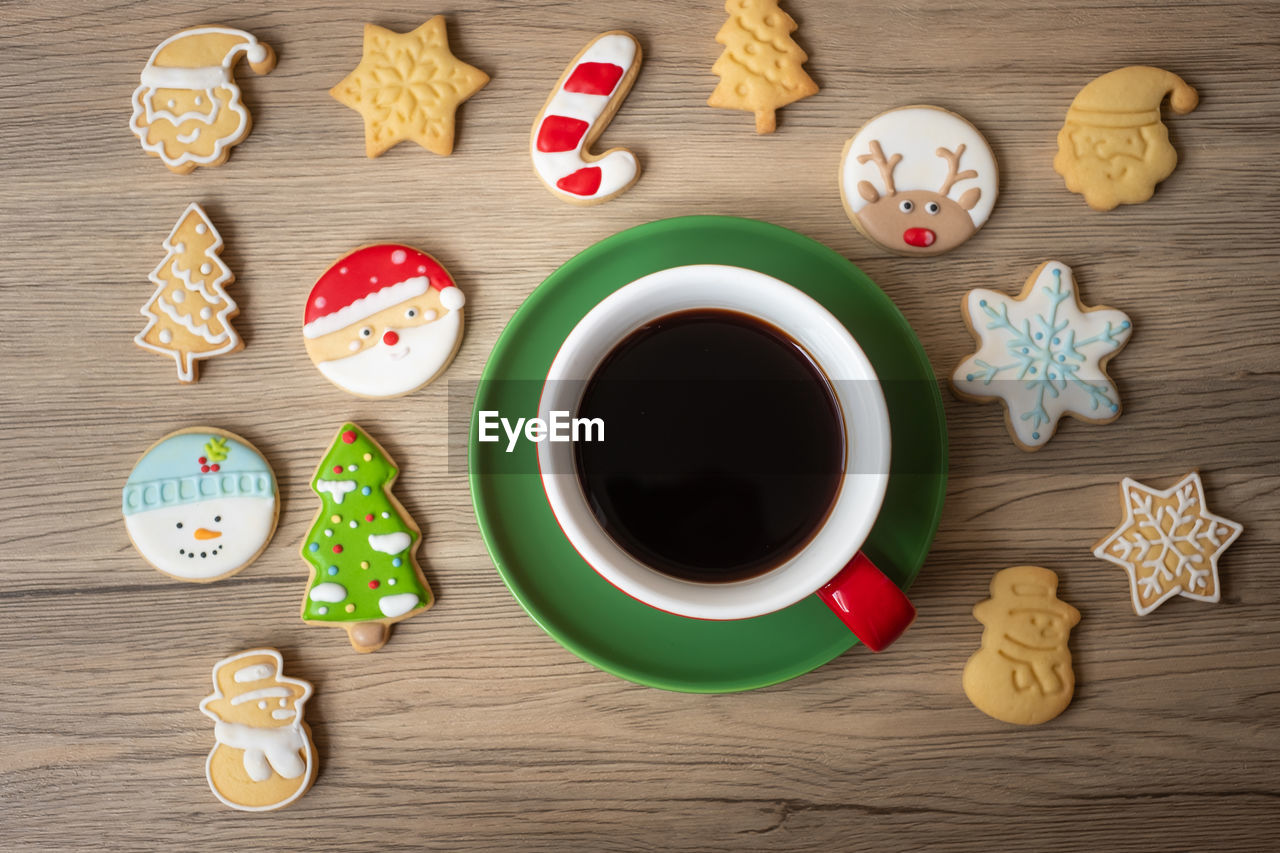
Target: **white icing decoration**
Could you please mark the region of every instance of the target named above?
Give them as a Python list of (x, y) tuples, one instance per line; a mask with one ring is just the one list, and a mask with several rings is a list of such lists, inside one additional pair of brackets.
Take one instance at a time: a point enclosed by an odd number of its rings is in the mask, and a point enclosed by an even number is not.
[(412, 542), (410, 534), (406, 532), (394, 532), (385, 534), (370, 534), (368, 538), (369, 546), (374, 550), (391, 555), (397, 555), (409, 548)]
[(966, 296), (966, 308), (970, 324), (981, 342), (976, 352), (962, 362), (951, 377), (954, 388), (971, 397), (1002, 400), (1008, 410), (1008, 422), (1019, 444), (1036, 449), (1049, 441), (1061, 417), (1068, 414), (1087, 422), (1108, 422), (1118, 415), (1120, 402), (1117, 389), (1104, 370), (1105, 361), (1127, 341), (1133, 331), (1129, 318), (1123, 312), (1108, 308), (1081, 311), (1071, 268), (1057, 262), (1048, 262), (1019, 298), (984, 289), (975, 289)]
[(339, 504), (343, 503), (345, 496), (358, 488), (357, 482), (353, 480), (316, 480), (316, 487), (317, 491), (331, 495), (335, 503)]
[(255, 664), (236, 671), (233, 676), (233, 680), (237, 683), (243, 683), (267, 679), (275, 675), (275, 669), (269, 665), (265, 664)]
[(195, 228), (196, 233), (202, 235), (207, 232), (207, 227), (203, 224), (198, 224)]
[(258, 703), (258, 707), (264, 711), (268, 706), (267, 700), (263, 700)]
[[(588, 161), (583, 158), (584, 142), (591, 137), (601, 116), (618, 100), (626, 97), (620, 84), (608, 95), (594, 95), (564, 91), (563, 85), (572, 75), (572, 70), (587, 62), (610, 63), (624, 68), (618, 84), (624, 80), (636, 60), (637, 44), (629, 35), (607, 34), (596, 38), (563, 76), (556, 91), (535, 120), (530, 141), (530, 152), (535, 172), (555, 195), (568, 200), (579, 201), (605, 198), (620, 192), (636, 178), (639, 168), (635, 155), (627, 149), (614, 148), (598, 159)], [(544, 152), (537, 149), (538, 131), (547, 116), (566, 116), (586, 122), (588, 127), (573, 150), (558, 152)], [(590, 195), (579, 195), (561, 190), (556, 185), (559, 180), (587, 166), (599, 167), (602, 171), (600, 184), (596, 192)]]
[[(215, 722), (214, 731), (215, 744), (206, 762), (206, 778), (213, 793), (225, 805), (244, 811), (265, 811), (278, 808), (291, 803), (304, 793), (307, 787), (305, 782), (312, 777), (315, 760), (311, 743), (302, 726), (302, 708), (312, 694), (311, 684), (282, 675), (283, 662), (278, 652), (272, 649), (258, 649), (243, 652), (220, 661), (213, 668), (214, 691), (201, 702), (200, 710)], [(220, 670), (246, 658), (260, 658), (265, 656), (272, 658), (276, 665), (261, 665), (272, 671), (280, 685), (292, 685), (294, 689), (282, 686), (271, 689), (282, 691), (286, 697), (298, 694), (294, 702), (294, 710), (272, 711), (272, 718), (281, 720), (293, 718), (291, 722), (275, 727), (252, 726), (237, 720), (224, 720), (210, 706), (226, 698), (219, 687), (218, 678)], [(253, 782), (267, 782), (274, 773), (281, 778), (303, 780), (282, 801), (261, 805), (246, 805), (227, 799), (214, 776), (214, 757), (221, 748), (243, 751), (242, 761), (245, 773)], [(231, 698), (233, 708), (245, 701), (241, 698), (260, 691)], [(257, 665), (243, 668), (255, 670)]]
[[(160, 157), (171, 168), (187, 164), (208, 165), (221, 159), (225, 148), (241, 142), (249, 127), (249, 114), (241, 100), (241, 93), (230, 72), (239, 52), (244, 52), (251, 62), (258, 63), (266, 59), (266, 49), (253, 35), (241, 30), (223, 27), (202, 27), (180, 32), (165, 39), (153, 51), (140, 76), (140, 85), (134, 90), (130, 129), (139, 139), (145, 150)], [(166, 153), (163, 141), (148, 142), (148, 128), (158, 120), (165, 120), (176, 126), (193, 119), (211, 125), (216, 122), (222, 104), (214, 95), (215, 88), (228, 92), (226, 108), (236, 114), (239, 120), (235, 129), (215, 140), (212, 151), (207, 156), (184, 151), (174, 159)], [(245, 41), (231, 48), (223, 58), (221, 65), (213, 68), (176, 68), (156, 65), (157, 57), (173, 41), (203, 34), (222, 34), (242, 37)], [(156, 110), (151, 100), (158, 90), (173, 89), (202, 90), (210, 105), (210, 112), (189, 111), (177, 116), (165, 109)]]
[(395, 249), (391, 254), (390, 259), (393, 264), (401, 264), (406, 260), (407, 254), (405, 250), (401, 249)]
[[(465, 304), (465, 296), (459, 287), (451, 286), (440, 291), (440, 299), (443, 307), (450, 311), (455, 311), (462, 308)], [(434, 311), (428, 311), (427, 315), (434, 315)], [(431, 319), (431, 316), (424, 316), (424, 319)]]
[(395, 347), (378, 344), (346, 357), (317, 363), (317, 367), (327, 379), (347, 391), (366, 397), (387, 397), (408, 393), (423, 385), (442, 371), (454, 354), (462, 331), (461, 312), (450, 311), (438, 320), (397, 330), (400, 340)]
[(162, 329), (159, 334), (158, 337), (161, 342), (167, 344), (172, 342), (173, 337), (172, 332), (168, 329)]
[(922, 106), (889, 111), (873, 118), (857, 132), (846, 149), (840, 168), (841, 192), (846, 204), (855, 214), (869, 203), (857, 190), (859, 181), (868, 181), (882, 196), (887, 191), (879, 168), (874, 161), (858, 162), (858, 156), (870, 154), (870, 142), (878, 140), (886, 157), (901, 155), (902, 159), (893, 170), (894, 185), (898, 192), (923, 190), (935, 191), (941, 188), (948, 173), (948, 162), (936, 153), (939, 146), (953, 151), (961, 144), (966, 146), (960, 165), (961, 170), (975, 169), (978, 177), (957, 181), (946, 196), (956, 201), (971, 187), (981, 188), (981, 194), (976, 205), (967, 212), (977, 229), (987, 221), (995, 204), (998, 192), (998, 171), (994, 154), (985, 138), (964, 119), (939, 108)]
[(384, 596), (379, 599), (379, 608), (385, 617), (390, 618), (401, 616), (415, 608), (419, 602), (419, 597), (412, 593), (404, 593)]
[(337, 603), (343, 601), (347, 596), (347, 590), (341, 585), (334, 582), (324, 582), (313, 587), (309, 594), (310, 600), (318, 602), (333, 603)]
[(175, 135), (176, 140), (184, 144), (189, 144), (196, 141), (200, 136), (203, 129), (197, 126), (187, 133), (180, 133)]
[(203, 263), (199, 268), (200, 273), (204, 275), (209, 275), (212, 271), (212, 266), (208, 263)]
[(186, 296), (185, 290), (175, 289), (170, 294), (171, 303), (180, 304), (185, 302)]
[[(229, 327), (224, 327), (222, 332), (215, 334), (211, 333), (207, 323), (196, 324), (190, 317), (183, 316), (161, 296), (155, 298), (155, 303), (167, 317), (189, 332), (201, 338), (211, 344), (217, 344), (229, 339)], [(201, 313), (202, 318), (208, 309), (204, 309)]]
[[(192, 503), (166, 506), (125, 515), (127, 533), (143, 558), (163, 572), (185, 580), (204, 581), (230, 574), (247, 564), (261, 552), (274, 530), (276, 518), (275, 497), (225, 496)], [(194, 519), (212, 518), (215, 514), (223, 517), (219, 527), (223, 535), (213, 543), (194, 540)], [(180, 529), (176, 526), (180, 521), (185, 525)]]
[[(377, 290), (357, 299), (348, 305), (334, 312), (322, 316), (304, 325), (303, 330), (304, 337), (311, 339), (337, 331), (411, 298), (425, 294), (429, 287), (429, 278), (425, 276), (415, 276)], [(370, 280), (376, 284), (376, 276)]]
[(249, 702), (254, 702), (261, 699), (277, 697), (288, 697), (293, 694), (288, 687), (275, 686), (248, 691), (231, 698), (230, 703), (233, 707)]
[(386, 581), (389, 586), (393, 586), (397, 584), (397, 579), (395, 578), (390, 578)]

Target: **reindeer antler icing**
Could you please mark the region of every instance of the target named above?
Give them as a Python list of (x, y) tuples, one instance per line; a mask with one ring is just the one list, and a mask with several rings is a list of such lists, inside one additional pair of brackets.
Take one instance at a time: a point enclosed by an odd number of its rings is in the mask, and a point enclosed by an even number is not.
[(880, 170), (885, 187), (885, 196), (893, 196), (896, 192), (893, 178), (893, 171), (902, 158), (902, 154), (895, 154), (890, 158), (886, 159), (879, 140), (871, 140), (869, 144), (870, 153), (857, 156), (858, 162), (864, 164), (870, 161), (874, 161)]
[(970, 169), (962, 172), (958, 171), (959, 162), (966, 148), (966, 144), (960, 143), (953, 152), (944, 147), (939, 147), (935, 152), (937, 156), (944, 158), (948, 164), (948, 173), (938, 193), (944, 196), (948, 195), (954, 184), (960, 181), (978, 177), (977, 171)]

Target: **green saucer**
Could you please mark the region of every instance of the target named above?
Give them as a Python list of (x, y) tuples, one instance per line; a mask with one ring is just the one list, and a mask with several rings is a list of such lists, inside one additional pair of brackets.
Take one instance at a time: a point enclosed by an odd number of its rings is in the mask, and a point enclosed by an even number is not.
[[(659, 269), (688, 264), (728, 264), (753, 269), (786, 281), (817, 299), (846, 325), (869, 357), (882, 381), (891, 420), (893, 452), (890, 481), (881, 514), (863, 550), (904, 589), (913, 581), (925, 560), (942, 511), (947, 473), (947, 440), (942, 400), (926, 354), (905, 319), (883, 292), (852, 263), (819, 243), (775, 225), (728, 217), (695, 216), (658, 221), (621, 232), (580, 253), (547, 278), (516, 312), (493, 348), (477, 392), (469, 445), (470, 486), (480, 529), (496, 567), (513, 595), (546, 632), (567, 649), (597, 667), (634, 682), (670, 690), (707, 693), (748, 690), (793, 678), (824, 664), (856, 644), (856, 638), (815, 595), (781, 611), (748, 620), (713, 622), (684, 618), (653, 609), (616, 590), (593, 571), (563, 536), (543, 494), (534, 444), (523, 440), (508, 454), (505, 443), (477, 442), (478, 412), (495, 409), (507, 418), (536, 417), (543, 379), (565, 336), (593, 306), (623, 285)], [(864, 665), (878, 665), (864, 650)]]

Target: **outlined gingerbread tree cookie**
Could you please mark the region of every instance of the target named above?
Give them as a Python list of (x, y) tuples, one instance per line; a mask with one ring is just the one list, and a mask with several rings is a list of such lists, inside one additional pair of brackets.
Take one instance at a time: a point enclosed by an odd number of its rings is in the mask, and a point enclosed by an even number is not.
[(1125, 569), (1129, 577), (1133, 607), (1138, 616), (1146, 615), (1175, 595), (1206, 602), (1219, 602), (1218, 559), (1243, 531), (1242, 525), (1209, 512), (1205, 502), (1203, 482), (1194, 470), (1169, 489), (1157, 490), (1126, 477), (1120, 485), (1125, 514), (1124, 522), (1094, 547), (1094, 555)]
[(186, 209), (164, 242), (166, 256), (148, 277), (158, 287), (140, 312), (149, 322), (134, 340), (140, 347), (175, 358), (179, 381), (193, 383), (198, 379), (198, 361), (214, 356), (240, 350), (244, 344), (229, 322), (239, 313), (239, 308), (223, 288), (234, 280), (234, 275), (219, 257), (223, 247), (222, 239), (200, 206), (192, 202)]
[(1081, 620), (1075, 607), (1057, 598), (1058, 576), (1050, 570), (1034, 566), (1017, 566), (997, 572), (990, 583), (990, 597), (975, 606), (972, 614), (985, 626), (979, 650), (968, 660), (962, 676), (965, 693), (977, 708), (993, 718), (1022, 725), (1041, 724), (1059, 715), (1071, 703), (1075, 682), (1068, 642), (1070, 630)]
[(776, 109), (817, 93), (818, 87), (803, 68), (808, 56), (789, 36), (797, 29), (796, 21), (779, 8), (778, 0), (727, 0), (725, 7), (730, 16), (716, 35), (716, 41), (726, 47), (711, 70), (722, 79), (706, 102), (713, 107), (754, 112), (757, 134), (773, 133), (776, 128)]
[(213, 668), (214, 692), (202, 701), (199, 710), (215, 721), (214, 734), (216, 742), (206, 761), (206, 773), (211, 790), (223, 804), (242, 811), (271, 811), (289, 805), (305, 793), (315, 779), (318, 767), (309, 728), (303, 720), (304, 705), (314, 691), (308, 682), (283, 675), (282, 655), (273, 648), (248, 650), (219, 661)]

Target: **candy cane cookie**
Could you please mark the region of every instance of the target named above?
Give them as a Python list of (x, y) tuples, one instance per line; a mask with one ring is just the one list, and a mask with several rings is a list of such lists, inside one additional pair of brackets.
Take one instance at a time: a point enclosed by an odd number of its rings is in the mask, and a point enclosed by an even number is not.
[(635, 38), (626, 32), (616, 30), (603, 33), (593, 39), (568, 65), (533, 124), (530, 141), (530, 151), (535, 172), (553, 194), (570, 203), (588, 205), (604, 202), (629, 189), (640, 176), (640, 166), (634, 154), (625, 148), (614, 148), (596, 156), (586, 151), (606, 128), (634, 83), (642, 61), (641, 47)]

